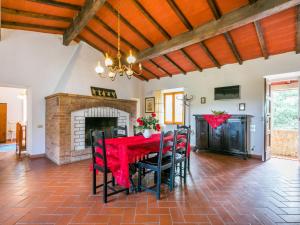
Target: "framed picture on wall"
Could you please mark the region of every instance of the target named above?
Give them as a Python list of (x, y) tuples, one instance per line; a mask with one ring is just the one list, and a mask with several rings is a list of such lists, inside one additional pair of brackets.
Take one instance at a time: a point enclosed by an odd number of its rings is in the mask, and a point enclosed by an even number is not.
[(154, 113), (155, 111), (155, 97), (149, 97), (145, 98), (145, 113)]
[(246, 104), (244, 103), (239, 103), (239, 111), (245, 111), (246, 109)]

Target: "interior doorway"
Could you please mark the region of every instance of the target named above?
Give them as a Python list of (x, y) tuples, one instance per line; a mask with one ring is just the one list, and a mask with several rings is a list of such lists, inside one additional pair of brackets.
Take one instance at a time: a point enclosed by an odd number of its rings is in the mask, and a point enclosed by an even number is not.
[(265, 161), (273, 157), (294, 160), (299, 159), (299, 88), (299, 79), (297, 78), (286, 78), (266, 79), (265, 118)]
[(27, 90), (22, 88), (0, 87), (0, 158), (3, 158), (3, 155), (12, 154), (16, 153), (20, 158), (26, 151), (26, 139), (27, 117)]

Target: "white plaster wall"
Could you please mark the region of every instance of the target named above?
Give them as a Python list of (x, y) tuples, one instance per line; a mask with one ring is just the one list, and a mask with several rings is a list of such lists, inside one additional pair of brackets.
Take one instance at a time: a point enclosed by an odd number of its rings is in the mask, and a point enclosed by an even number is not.
[(137, 86), (140, 81), (135, 78), (130, 81), (123, 80), (111, 81), (98, 78), (94, 72), (94, 68), (101, 55), (98, 51), (83, 43), (77, 44), (73, 44), (67, 47), (62, 45), (62, 35), (56, 35), (33, 32), (2, 29), (2, 41), (0, 41), (0, 86), (21, 87), (28, 89), (28, 150), (31, 155), (45, 154), (45, 97), (58, 92), (62, 92), (87, 95), (90, 95), (90, 86), (95, 86), (116, 89), (119, 98), (138, 98), (140, 90)]
[[(202, 72), (193, 72), (186, 75), (179, 75), (172, 78), (167, 77), (159, 80), (152, 80), (148, 83), (144, 83), (145, 92), (145, 96), (153, 96), (153, 91), (158, 90), (177, 88), (184, 87), (184, 89), (189, 95), (193, 95), (194, 97), (191, 108), (191, 115), (196, 114), (211, 113), (211, 110), (224, 110), (229, 113), (234, 114), (249, 114), (254, 116), (253, 123), (256, 129), (251, 135), (252, 139), (251, 146), (255, 150), (251, 153), (261, 155), (263, 151), (263, 111), (264, 89), (264, 81), (263, 77), (267, 75), (291, 72), (300, 71), (300, 55), (296, 55), (295, 53), (287, 53), (282, 55), (272, 56), (269, 60), (259, 59), (247, 61), (242, 65), (235, 64), (223, 66), (220, 70), (215, 68), (206, 70)], [(214, 87), (227, 86), (229, 85), (241, 85), (241, 99), (235, 100), (214, 101)], [(246, 103), (246, 111), (242, 112), (238, 111), (238, 103)], [(207, 97), (207, 104), (200, 104), (200, 97)], [(191, 124), (194, 130), (194, 118), (191, 119)], [(194, 137), (192, 141), (194, 144)]]
[[(22, 94), (23, 89), (14, 88), (0, 87), (0, 102), (3, 103), (7, 103), (7, 139), (14, 138), (15, 138), (15, 133), (16, 125), (17, 121), (22, 123), (24, 119), (23, 116), (23, 100), (19, 98), (18, 99), (18, 95)], [(8, 131), (9, 130), (13, 130), (12, 137), (11, 137)]]

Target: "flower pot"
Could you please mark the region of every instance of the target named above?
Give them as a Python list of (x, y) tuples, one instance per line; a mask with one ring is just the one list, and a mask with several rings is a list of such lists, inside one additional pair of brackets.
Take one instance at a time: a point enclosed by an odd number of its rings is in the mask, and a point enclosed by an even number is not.
[(143, 132), (143, 136), (146, 138), (150, 138), (152, 135), (152, 130), (150, 129), (145, 129)]

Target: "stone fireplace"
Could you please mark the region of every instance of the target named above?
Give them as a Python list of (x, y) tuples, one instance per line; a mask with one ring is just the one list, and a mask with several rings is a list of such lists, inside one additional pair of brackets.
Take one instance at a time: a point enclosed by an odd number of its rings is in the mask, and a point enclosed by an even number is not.
[(134, 122), (136, 119), (136, 101), (128, 100), (104, 98), (98, 97), (78, 95), (60, 93), (46, 97), (46, 156), (55, 163), (60, 165), (90, 158), (91, 154), (87, 132), (90, 128), (105, 129), (113, 127), (116, 125), (121, 126), (127, 125), (129, 134), (132, 134), (132, 130)]

